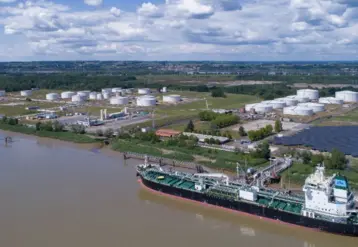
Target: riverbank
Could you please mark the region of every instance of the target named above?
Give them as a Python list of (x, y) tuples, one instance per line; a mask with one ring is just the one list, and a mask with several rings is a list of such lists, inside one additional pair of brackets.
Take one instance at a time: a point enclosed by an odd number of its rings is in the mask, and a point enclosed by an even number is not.
[(1, 123), (0, 124), (0, 130), (13, 132), (14, 133), (18, 133), (35, 136), (39, 137), (43, 137), (60, 140), (69, 142), (80, 143), (95, 143), (100, 141), (95, 138), (85, 134), (78, 134), (70, 132), (65, 132), (63, 131), (59, 132), (40, 130), (22, 125), (12, 125)]

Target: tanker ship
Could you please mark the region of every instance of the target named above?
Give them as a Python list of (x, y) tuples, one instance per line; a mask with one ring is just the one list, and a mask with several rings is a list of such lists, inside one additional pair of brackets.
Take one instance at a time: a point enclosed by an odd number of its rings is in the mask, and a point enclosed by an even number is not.
[(338, 174), (326, 177), (324, 165), (318, 165), (314, 173), (308, 176), (302, 189), (303, 194), (294, 194), (289, 191), (270, 189), (259, 184), (255, 185), (238, 182), (221, 173), (192, 173), (179, 171), (171, 169), (165, 169), (159, 165), (149, 163), (146, 159), (144, 163), (137, 166), (137, 175), (140, 181), (144, 186), (156, 191), (166, 194), (182, 198), (199, 202), (205, 205), (212, 205), (225, 208), (250, 215), (257, 216), (262, 219), (275, 220), (275, 222), (285, 223), (289, 224), (342, 235), (358, 236), (358, 203), (356, 203), (355, 197), (350, 188), (347, 178)]

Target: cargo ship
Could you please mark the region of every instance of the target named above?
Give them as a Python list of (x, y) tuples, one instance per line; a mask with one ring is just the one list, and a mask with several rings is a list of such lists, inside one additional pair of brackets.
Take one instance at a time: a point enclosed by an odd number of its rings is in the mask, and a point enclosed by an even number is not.
[(262, 219), (275, 220), (275, 222), (286, 223), (332, 233), (358, 237), (358, 204), (355, 199), (354, 195), (350, 189), (348, 181), (346, 177), (338, 174), (326, 177), (324, 165), (318, 165), (313, 173), (306, 178), (302, 194), (295, 194), (289, 191), (277, 190), (268, 188), (259, 184), (254, 185), (236, 181), (221, 173), (192, 173), (179, 171), (171, 169), (165, 169), (159, 165), (155, 164), (150, 164), (146, 159), (144, 163), (137, 166), (137, 175), (141, 183), (145, 186), (153, 190), (166, 194), (182, 198), (199, 202), (205, 205), (212, 205), (256, 216)]

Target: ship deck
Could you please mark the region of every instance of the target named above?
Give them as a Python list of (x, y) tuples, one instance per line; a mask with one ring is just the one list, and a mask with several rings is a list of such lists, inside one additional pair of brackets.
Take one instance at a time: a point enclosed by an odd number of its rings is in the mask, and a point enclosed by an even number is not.
[(176, 177), (172, 175), (170, 175), (163, 173), (152, 171), (148, 171), (145, 176), (152, 181), (154, 181), (158, 183), (168, 185), (168, 186), (172, 186), (183, 189), (190, 190), (195, 190), (195, 182), (190, 181), (186, 180), (183, 178)]

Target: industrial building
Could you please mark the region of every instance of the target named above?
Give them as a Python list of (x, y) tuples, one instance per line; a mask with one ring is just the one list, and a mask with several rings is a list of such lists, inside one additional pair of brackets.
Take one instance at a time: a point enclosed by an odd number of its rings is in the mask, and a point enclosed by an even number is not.
[(350, 102), (358, 102), (358, 92), (348, 91), (340, 91), (335, 93), (335, 98), (342, 100), (345, 102), (349, 103)]
[(310, 89), (299, 89), (301, 90), (297, 90), (297, 95), (298, 97), (307, 98), (311, 100), (318, 100), (319, 98), (319, 92), (318, 90)]
[(58, 93), (49, 93), (47, 94), (46, 95), (46, 100), (48, 100), (52, 101), (57, 100), (61, 97), (60, 96)]
[(160, 137), (175, 137), (181, 134), (183, 132), (174, 130), (168, 129), (160, 129), (156, 131), (155, 134)]
[(205, 139), (209, 139), (213, 138), (215, 140), (219, 140), (221, 144), (225, 143), (229, 141), (230, 141), (230, 139), (226, 137), (216, 136), (200, 134), (188, 132), (184, 132), (181, 134), (188, 136), (194, 136), (198, 138), (200, 143), (201, 142), (204, 143), (205, 141)]

